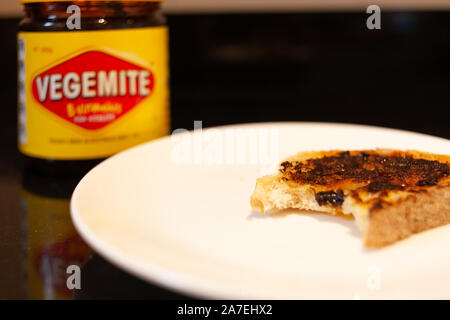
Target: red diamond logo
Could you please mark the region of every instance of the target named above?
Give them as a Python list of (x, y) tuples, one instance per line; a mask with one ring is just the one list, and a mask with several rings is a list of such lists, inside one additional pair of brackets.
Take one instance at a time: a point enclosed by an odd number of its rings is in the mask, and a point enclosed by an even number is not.
[(115, 121), (130, 111), (153, 92), (154, 84), (154, 75), (150, 70), (103, 52), (99, 51), (89, 51), (78, 55), (38, 75), (33, 79), (32, 88), (33, 96), (44, 108), (73, 124), (88, 130), (95, 130), (100, 129)]

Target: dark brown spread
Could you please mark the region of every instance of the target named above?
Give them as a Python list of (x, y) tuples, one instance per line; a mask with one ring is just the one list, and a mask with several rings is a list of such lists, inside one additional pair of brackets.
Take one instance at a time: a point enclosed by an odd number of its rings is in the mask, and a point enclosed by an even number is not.
[(333, 207), (337, 207), (341, 206), (344, 201), (344, 195), (343, 191), (340, 189), (336, 192), (334, 191), (318, 192), (315, 197), (316, 200), (320, 206), (327, 204), (333, 206)]
[(343, 203), (344, 195), (339, 187), (345, 188), (346, 183), (352, 184), (369, 192), (386, 192), (390, 190), (403, 190), (413, 187), (438, 185), (439, 180), (450, 175), (449, 165), (438, 161), (422, 159), (417, 159), (399, 152), (393, 152), (389, 154), (381, 154), (374, 151), (354, 152), (347, 151), (328, 156), (301, 161), (286, 161), (281, 164), (280, 171), (283, 176), (283, 180), (303, 184), (308, 184), (326, 188), (332, 191), (317, 192), (316, 201), (321, 205), (328, 204), (334, 206), (339, 206)]

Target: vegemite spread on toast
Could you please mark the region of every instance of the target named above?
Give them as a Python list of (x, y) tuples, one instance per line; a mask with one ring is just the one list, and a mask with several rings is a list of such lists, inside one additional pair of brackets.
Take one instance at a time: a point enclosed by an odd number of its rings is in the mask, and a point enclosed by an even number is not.
[(317, 192), (315, 197), (319, 205), (325, 205), (338, 206), (342, 205), (345, 196), (340, 188), (350, 184), (357, 185), (359, 189), (372, 193), (378, 192), (385, 193), (391, 190), (404, 190), (414, 192), (420, 187), (437, 185), (442, 178), (449, 176), (450, 172), (449, 164), (437, 161), (418, 158), (399, 152), (394, 152), (387, 154), (380, 154), (375, 151), (360, 151), (354, 152), (346, 151), (332, 155), (328, 155), (318, 158), (308, 159), (304, 161), (285, 161), (279, 165), (283, 180), (290, 183), (308, 184), (314, 186), (323, 191)]

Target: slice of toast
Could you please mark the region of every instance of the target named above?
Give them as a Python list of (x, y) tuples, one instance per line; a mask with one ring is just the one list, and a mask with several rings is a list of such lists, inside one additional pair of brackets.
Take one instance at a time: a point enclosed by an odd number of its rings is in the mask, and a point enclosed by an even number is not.
[(403, 151), (384, 149), (345, 151), (339, 150), (320, 152), (302, 152), (287, 159), (281, 163), (278, 173), (257, 179), (256, 186), (251, 198), (252, 209), (263, 213), (276, 211), (288, 208), (297, 208), (335, 214), (353, 215), (359, 228), (363, 232), (364, 244), (368, 247), (380, 247), (394, 242), (415, 233), (446, 224), (450, 222), (450, 156), (433, 154), (416, 151)]

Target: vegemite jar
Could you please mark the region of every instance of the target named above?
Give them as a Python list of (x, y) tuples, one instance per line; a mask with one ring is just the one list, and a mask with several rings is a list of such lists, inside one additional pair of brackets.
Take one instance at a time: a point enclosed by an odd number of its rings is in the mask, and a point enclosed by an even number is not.
[(160, 8), (160, 1), (151, 0), (89, 1), (21, 0), (25, 6), (25, 17), (20, 23), (18, 37), (18, 142), (20, 152), (24, 155), (26, 167), (50, 174), (78, 174), (91, 168), (101, 160), (122, 150), (167, 134), (169, 130), (168, 81), (168, 32), (165, 19)]

